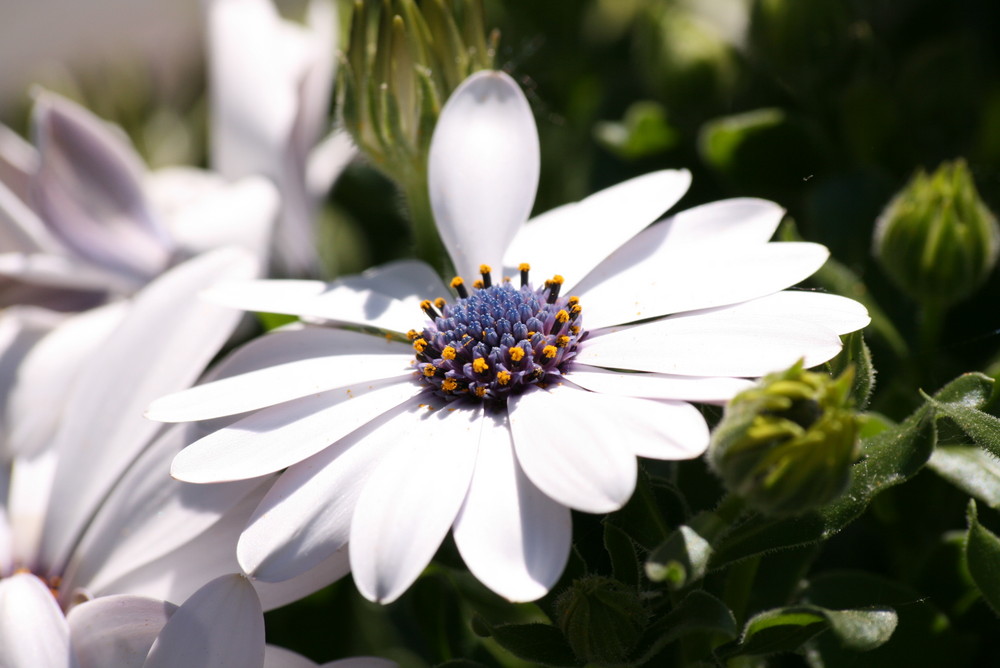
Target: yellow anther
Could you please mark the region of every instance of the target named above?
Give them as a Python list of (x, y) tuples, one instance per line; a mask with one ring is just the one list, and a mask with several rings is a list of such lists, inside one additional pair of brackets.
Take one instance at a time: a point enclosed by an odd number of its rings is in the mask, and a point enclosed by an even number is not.
[(550, 359), (555, 357), (558, 351), (556, 347), (551, 345), (546, 345), (542, 351), (542, 355), (546, 358)]
[(582, 312), (582, 306), (578, 304), (575, 304), (570, 307), (571, 312), (574, 317), (578, 315)]
[(476, 397), (481, 398), (485, 396), (487, 392), (487, 388), (484, 386), (478, 386), (474, 389), (474, 393)]
[(452, 346), (446, 346), (441, 353), (441, 357), (447, 360), (451, 360), (455, 359), (456, 355), (456, 349)]
[(574, 325), (569, 328), (570, 332), (575, 335), (580, 333), (581, 329), (581, 327), (576, 325)]
[(422, 353), (426, 348), (428, 346), (428, 342), (422, 338), (417, 338), (413, 343), (413, 347), (418, 353)]
[(569, 322), (570, 316), (565, 309), (561, 309), (556, 313), (555, 318), (556, 322), (564, 323)]
[(484, 285), (484, 282), (480, 279), (476, 279), (473, 284), (473, 287), (477, 289), (483, 289)]
[(568, 299), (568, 304), (571, 306), (577, 305), (579, 302), (579, 297), (577, 296), (570, 296)]
[(454, 391), (458, 386), (458, 382), (451, 378), (448, 378), (443, 381), (441, 386), (442, 390), (449, 392)]
[(450, 283), (450, 288), (456, 289), (460, 286), (464, 284), (463, 279), (459, 276), (455, 276)]
[(510, 357), (512, 361), (517, 362), (523, 359), (525, 353), (524, 349), (518, 346), (516, 346), (509, 349)]
[(512, 376), (509, 372), (505, 371), (498, 372), (496, 377), (499, 384), (502, 385), (507, 385), (510, 381)]
[(407, 337), (410, 341), (414, 341), (419, 338), (420, 338), (420, 333), (419, 333), (415, 330), (412, 329), (407, 332)]
[(432, 304), (430, 300), (423, 300), (420, 304), (420, 308), (425, 311), (430, 308), (431, 308)]
[(564, 282), (564, 276), (556, 274), (551, 280), (546, 283), (557, 285), (562, 285)]
[(423, 368), (422, 372), (424, 376), (429, 378), (435, 376), (436, 372), (436, 368), (431, 364), (426, 364)]
[(530, 271), (530, 264), (526, 263), (520, 263), (518, 269), (522, 272), (526, 272)]
[(446, 304), (446, 300), (443, 298), (438, 298), (434, 301), (434, 305), (440, 310), (443, 309)]
[(556, 338), (556, 343), (557, 347), (564, 348), (569, 345), (570, 341), (570, 337), (563, 335)]
[(484, 358), (477, 358), (472, 362), (473, 370), (477, 373), (482, 373), (488, 370), (489, 366), (487, 362)]
[(479, 273), (482, 274), (489, 274), (492, 270), (490, 266), (485, 264), (481, 264), (479, 268)]

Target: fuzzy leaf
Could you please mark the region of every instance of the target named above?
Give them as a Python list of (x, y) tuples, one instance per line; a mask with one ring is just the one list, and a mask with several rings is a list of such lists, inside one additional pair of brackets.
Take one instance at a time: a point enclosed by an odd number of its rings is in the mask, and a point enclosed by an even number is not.
[(890, 638), (897, 624), (896, 612), (887, 609), (849, 610), (829, 610), (818, 606), (800, 605), (761, 612), (746, 622), (740, 641), (719, 650), (725, 656), (769, 654), (796, 650), (813, 637), (825, 630), (830, 630), (845, 647), (858, 651), (866, 651), (880, 646)]
[(967, 514), (969, 527), (965, 550), (966, 561), (973, 580), (986, 601), (996, 613), (1000, 615), (1000, 538), (979, 524), (975, 500), (970, 500)]
[(579, 661), (560, 630), (554, 626), (540, 623), (491, 625), (482, 618), (476, 618), (475, 631), (480, 636), (489, 635), (501, 646), (520, 659), (555, 668), (569, 667), (582, 665)]
[(938, 446), (927, 465), (943, 478), (963, 491), (993, 508), (1000, 508), (1000, 459), (979, 447), (960, 445), (958, 446)]

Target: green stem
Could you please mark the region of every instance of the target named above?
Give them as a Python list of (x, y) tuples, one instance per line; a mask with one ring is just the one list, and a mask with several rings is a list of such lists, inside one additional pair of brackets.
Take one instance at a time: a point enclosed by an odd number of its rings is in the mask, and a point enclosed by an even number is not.
[(921, 310), (919, 316), (918, 347), (918, 359), (921, 366), (917, 374), (922, 386), (934, 381), (934, 370), (937, 361), (938, 347), (947, 309), (943, 303), (935, 301), (929, 301), (921, 304)]
[(440, 276), (447, 278), (452, 272), (447, 254), (438, 233), (430, 203), (425, 169), (414, 170), (413, 177), (407, 180), (404, 189), (411, 221), (415, 255), (435, 269)]

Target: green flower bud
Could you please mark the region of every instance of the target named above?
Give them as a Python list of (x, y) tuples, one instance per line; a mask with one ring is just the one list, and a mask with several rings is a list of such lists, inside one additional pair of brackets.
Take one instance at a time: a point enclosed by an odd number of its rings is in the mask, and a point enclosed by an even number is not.
[(587, 576), (575, 581), (570, 588), (559, 597), (556, 603), (558, 623), (574, 652), (584, 661), (600, 666), (614, 666), (629, 665), (627, 659), (638, 643), (647, 622), (647, 613), (642, 601), (635, 590), (615, 580), (599, 576)]
[(805, 370), (801, 361), (788, 370), (765, 376), (756, 386), (737, 395), (727, 407), (724, 417), (713, 433), (709, 453), (709, 463), (730, 491), (744, 498), (749, 506), (763, 513), (773, 515), (795, 515), (830, 502), (840, 495), (847, 486), (851, 466), (859, 454), (858, 422), (850, 397), (854, 370), (849, 369), (835, 379), (826, 375)]
[(426, 158), (433, 129), (443, 103), (457, 86), (474, 71), (492, 68), (497, 39), (496, 33), (486, 38), (482, 0), (427, 0), (418, 6), (414, 0), (355, 0), (345, 64), (341, 67), (338, 105), (345, 125), (372, 164), (406, 188), (415, 180), (422, 183), (425, 178)]
[(902, 290), (920, 302), (947, 305), (966, 297), (987, 278), (995, 264), (1000, 243), (1000, 232), (996, 219), (980, 198), (964, 159), (942, 165), (930, 176), (921, 170), (890, 202), (877, 222), (874, 239), (874, 252), (886, 271)]

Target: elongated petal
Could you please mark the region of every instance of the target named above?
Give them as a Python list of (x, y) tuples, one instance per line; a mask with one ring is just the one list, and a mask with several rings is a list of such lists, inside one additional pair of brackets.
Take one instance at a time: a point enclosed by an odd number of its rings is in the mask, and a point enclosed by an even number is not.
[(307, 460), (293, 466), (283, 473), (253, 513), (239, 541), (237, 552), (241, 567), (258, 581), (279, 582), (299, 575), (328, 559), (347, 542), (356, 501), (370, 475), (382, 458), (411, 434), (417, 423), (415, 400), (395, 410), (387, 405), (385, 414)]
[(150, 419), (169, 422), (200, 420), (241, 413), (351, 384), (401, 376), (411, 371), (412, 349), (405, 344), (355, 332), (322, 328), (306, 328), (301, 330), (275, 333), (253, 341), (238, 353), (246, 362), (255, 366), (255, 370), (200, 385), (178, 393), (160, 398), (150, 404), (146, 413)]
[(144, 597), (128, 596), (108, 596), (95, 599), (74, 607), (67, 615), (73, 647), (80, 661), (80, 668), (141, 668), (154, 641), (177, 607), (169, 602)]
[(24, 358), (19, 368), (17, 381), (12, 390), (9, 401), (9, 418), (4, 425), (7, 431), (7, 446), (11, 454), (24, 457), (33, 455), (49, 445), (57, 428), (64, 404), (75, 379), (91, 355), (120, 323), (128, 308), (124, 301), (90, 310), (67, 319), (38, 342)]
[(43, 545), (46, 563), (55, 566), (62, 563), (97, 504), (161, 426), (144, 418), (142, 412), (152, 399), (188, 386), (227, 339), (240, 313), (197, 300), (197, 290), (219, 279), (252, 275), (256, 264), (244, 252), (228, 249), (195, 258), (165, 273), (135, 297), (123, 321), (81, 371), (68, 398), (60, 429), (51, 446), (61, 457), (51, 503), (61, 511), (50, 515)]
[(617, 271), (599, 284), (591, 284), (591, 276), (577, 289), (584, 311), (584, 322), (588, 328), (601, 328), (681, 312), (733, 304), (778, 292), (805, 279), (822, 266), (829, 254), (824, 246), (808, 243), (777, 243), (753, 245), (746, 248), (718, 251), (708, 248), (702, 253), (693, 251), (680, 256), (664, 244), (659, 251), (652, 243), (646, 247), (632, 246), (629, 253), (619, 254), (594, 273), (612, 269), (606, 264), (615, 264)]
[(399, 597), (418, 576), (431, 559), (457, 516), (466, 495), (473, 473), (483, 421), (482, 408), (451, 410), (444, 408), (434, 410), (420, 409), (414, 414), (423, 416), (414, 423), (411, 434), (384, 458), (365, 485), (358, 499), (351, 525), (350, 554), (353, 577), (360, 593), (372, 601), (388, 603)]
[(41, 580), (30, 574), (16, 574), (0, 581), (0, 665), (15, 667), (75, 668), (79, 665), (71, 648), (69, 626), (47, 587)]
[(30, 254), (14, 253), (2, 253), (0, 257), (0, 274), (15, 279), (36, 285), (77, 291), (86, 290), (119, 294), (128, 294), (142, 286), (140, 281), (91, 263), (79, 257), (34, 253)]
[(808, 291), (787, 290), (732, 306), (727, 309), (731, 313), (750, 314), (785, 318), (790, 317), (824, 326), (842, 335), (862, 329), (869, 324), (871, 320), (864, 305), (854, 300), (836, 295)]
[(650, 373), (621, 373), (582, 364), (574, 364), (567, 378), (584, 389), (606, 394), (654, 399), (669, 399), (708, 403), (724, 403), (740, 392), (753, 386), (752, 382), (743, 378), (684, 376)]
[(411, 398), (421, 390), (407, 376), (398, 379), (366, 382), (354, 386), (324, 392), (258, 411), (195, 442), (177, 455), (170, 468), (171, 475), (178, 479), (196, 483), (217, 482), (258, 477), (280, 470), (304, 460), (385, 412)]
[(505, 266), (514, 268), (525, 262), (529, 263), (536, 286), (556, 274), (562, 275), (566, 281), (565, 288), (569, 290), (608, 255), (662, 215), (681, 198), (691, 183), (691, 174), (686, 170), (664, 170), (637, 177), (600, 191), (578, 202), (556, 208), (532, 219), (520, 230), (503, 257)]
[(499, 273), (506, 248), (530, 213), (537, 188), (540, 161), (537, 131), (529, 105), (517, 84), (505, 73), (483, 71), (472, 75), (455, 90), (442, 110), (432, 139), (428, 161), (428, 179), (431, 204), (439, 232), (458, 273), (470, 284), (478, 277), (478, 266), (486, 264)]
[(494, 591), (512, 601), (530, 601), (545, 595), (562, 573), (569, 555), (572, 533), (570, 510), (546, 496), (526, 477), (515, 457), (509, 429), (505, 418), (494, 421), (487, 416), (480, 441), (475, 470), (468, 494), (454, 524), (454, 538), (464, 561), (474, 575)]
[(41, 156), (35, 191), (37, 207), (53, 232), (77, 253), (98, 265), (142, 281), (151, 279), (166, 267), (173, 249), (167, 232), (149, 209), (141, 187), (142, 162), (121, 136), (83, 108), (61, 97), (47, 93), (37, 98), (33, 118), (34, 137)]
[(6, 126), (0, 124), (0, 181), (14, 195), (23, 202), (30, 201), (30, 183), (37, 170), (39, 160), (36, 149), (18, 134)]
[[(21, 198), (30, 195), (26, 190), (20, 196), (15, 192), (16, 188), (0, 178), (0, 248), (8, 252), (35, 253), (57, 253), (64, 250), (63, 246), (51, 233), (33, 210), (28, 205), (26, 200)], [(6, 129), (0, 125), (0, 138)], [(2, 170), (3, 161), (0, 157), (0, 173)], [(25, 187), (30, 182), (25, 181)]]
[(838, 353), (842, 345), (833, 329), (794, 318), (764, 317), (754, 314), (731, 313), (727, 308), (712, 312), (672, 317), (594, 336), (580, 347), (576, 360), (581, 363), (609, 368), (630, 369), (682, 375), (755, 377), (787, 367), (803, 357), (807, 367), (822, 363)]
[(343, 278), (328, 284), (315, 281), (266, 281), (223, 283), (205, 292), (205, 297), (217, 303), (251, 311), (281, 313), (344, 324), (354, 324), (400, 332), (420, 328), (426, 319), (420, 308), (420, 301), (450, 294), (440, 279), (426, 264), (414, 261), (396, 261), (367, 271), (360, 275)]
[(317, 668), (317, 664), (303, 656), (284, 648), (273, 645), (265, 645), (265, 651), (264, 668)]
[(162, 630), (150, 650), (143, 668), (179, 668), (183, 666), (224, 666), (253, 668), (264, 666), (264, 622), (259, 600), (252, 586), (245, 577), (238, 575), (226, 575), (212, 581), (193, 595), (176, 610)]

